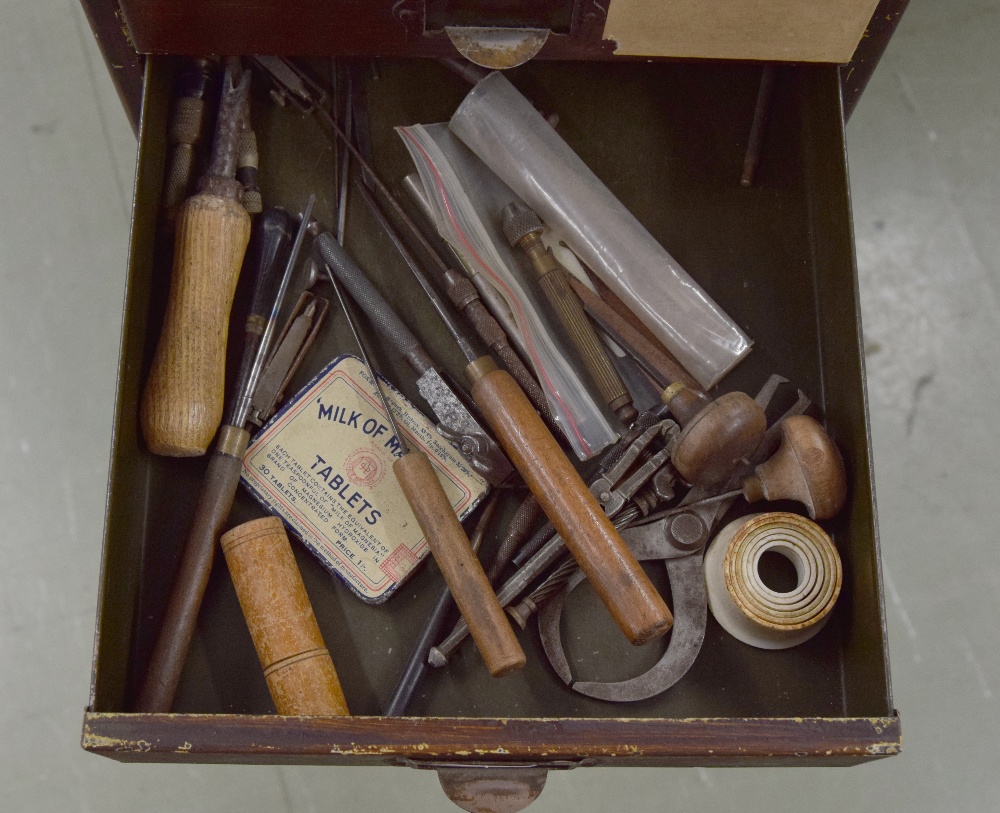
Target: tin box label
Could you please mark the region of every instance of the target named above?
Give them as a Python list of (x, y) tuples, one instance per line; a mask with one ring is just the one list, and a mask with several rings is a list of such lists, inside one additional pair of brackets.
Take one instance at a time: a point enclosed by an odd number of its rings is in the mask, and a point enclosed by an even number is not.
[[(355, 356), (342, 356), (331, 363), (260, 431), (244, 456), (242, 477), (245, 485), (266, 508), (281, 517), (328, 569), (338, 574), (362, 599), (376, 604), (390, 596), (428, 553), (427, 542), (392, 471), (392, 464), (400, 455), (400, 447), (388, 421), (367, 368)], [(470, 513), (489, 488), (417, 408), (381, 377), (384, 392), (407, 444), (428, 456), (459, 519)]]

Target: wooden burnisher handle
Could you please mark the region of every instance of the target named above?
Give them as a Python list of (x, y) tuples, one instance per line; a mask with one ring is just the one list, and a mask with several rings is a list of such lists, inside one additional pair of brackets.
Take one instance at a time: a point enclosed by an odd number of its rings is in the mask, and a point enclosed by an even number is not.
[(221, 544), (252, 639), (264, 671), (269, 690), (279, 714), (291, 716), (346, 716), (349, 712), (338, 677), (320, 631), (282, 521), (274, 516), (252, 521), (236, 527), (222, 536)]
[(178, 216), (171, 286), (163, 326), (141, 403), (141, 425), (148, 448), (155, 454), (180, 457), (204, 455), (222, 420), (225, 382), (225, 359), (230, 311), (239, 273), (250, 235), (250, 216), (237, 200), (203, 192), (186, 200)]
[(526, 661), (524, 653), (469, 541), (439, 481), (432, 465), (423, 452), (412, 449), (393, 463), (393, 471), (429, 545), (435, 560), (467, 625), (485, 664), (493, 676), (498, 677), (523, 667)]
[(506, 452), (619, 626), (633, 644), (641, 644), (666, 633), (672, 625), (672, 614), (600, 506), (514, 380), (484, 356), (468, 366), (465, 373), (472, 383), (472, 396)]

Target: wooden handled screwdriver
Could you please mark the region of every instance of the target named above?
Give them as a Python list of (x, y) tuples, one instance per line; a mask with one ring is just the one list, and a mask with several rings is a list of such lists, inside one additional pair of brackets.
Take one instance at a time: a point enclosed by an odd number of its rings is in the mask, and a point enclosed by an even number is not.
[[(616, 621), (631, 642), (638, 645), (665, 633), (672, 625), (672, 614), (598, 503), (513, 378), (497, 368), (492, 359), (476, 352), (471, 337), (465, 335), (446, 309), (437, 311), (469, 363), (465, 371), (474, 401), (506, 453), (577, 560)], [(375, 324), (388, 322), (388, 316), (379, 305), (384, 300), (365, 294), (370, 285), (359, 268), (330, 235), (320, 235), (314, 244), (321, 256), (349, 291), (359, 290), (356, 300)]]
[(250, 235), (250, 216), (241, 204), (243, 187), (235, 178), (238, 146), (247, 116), (250, 74), (235, 75), (240, 71), (238, 59), (227, 64), (209, 169), (198, 183), (198, 192), (181, 206), (177, 219), (172, 276), (165, 318), (141, 404), (141, 426), (148, 448), (155, 454), (182, 457), (204, 455), (218, 428), (223, 414), (225, 363), (229, 316), (237, 281)]
[[(327, 267), (327, 272), (372, 379), (402, 453), (393, 463), (393, 472), (417, 521), (427, 540), (435, 560), (491, 674), (498, 677), (523, 667), (526, 661), (525, 656), (478, 560), (429, 459), (423, 452), (408, 445), (399, 429), (340, 288), (332, 272)], [(331, 234), (319, 235), (318, 240), (338, 247), (346, 260), (350, 261)]]
[[(252, 399), (264, 361), (267, 357), (276, 322), (302, 243), (313, 203), (310, 199), (290, 252), (276, 294), (272, 283), (278, 262), (285, 254), (291, 220), (284, 211), (263, 216), (258, 223), (261, 236), (250, 258), (256, 265), (256, 285), (246, 331), (244, 354), (250, 361), (241, 365), (240, 377), (226, 422), (221, 429), (210, 459), (190, 530), (134, 710), (148, 713), (169, 712), (179, 681), (213, 563), (216, 543), (228, 518), (239, 483), (242, 459), (251, 435), (245, 427)], [(268, 314), (268, 299), (272, 300)]]

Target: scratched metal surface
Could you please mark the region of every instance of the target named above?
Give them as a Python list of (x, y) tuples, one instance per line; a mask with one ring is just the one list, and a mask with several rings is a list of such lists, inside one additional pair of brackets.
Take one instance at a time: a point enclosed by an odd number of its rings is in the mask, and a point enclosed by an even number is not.
[[(1000, 246), (998, 242), (1000, 85), (991, 55), (1000, 31), (1000, 11), (996, 2), (914, 0), (849, 127), (857, 245), (865, 317), (868, 376), (896, 703), (904, 713), (904, 754), (848, 773), (821, 769), (767, 770), (582, 771), (553, 775), (534, 811), (606, 811), (626, 798), (634, 809), (658, 809), (673, 803), (697, 810), (839, 811), (873, 802), (890, 811), (990, 810), (1000, 794), (995, 766), (999, 653), (994, 619), (1000, 607), (995, 470), (1000, 443), (991, 422), (998, 388), (994, 349), (1000, 339)], [(125, 766), (82, 753), (77, 744), (88, 678), (125, 251), (132, 138), (76, 6), (48, 1), (11, 6), (0, 34), (0, 97), (4, 101), (2, 166), (8, 183), (0, 226), (2, 408), (9, 421), (3, 444), (0, 629), (0, 682), (6, 701), (0, 719), (0, 775), (11, 810), (288, 810), (443, 809), (435, 777), (422, 772), (345, 769)]]

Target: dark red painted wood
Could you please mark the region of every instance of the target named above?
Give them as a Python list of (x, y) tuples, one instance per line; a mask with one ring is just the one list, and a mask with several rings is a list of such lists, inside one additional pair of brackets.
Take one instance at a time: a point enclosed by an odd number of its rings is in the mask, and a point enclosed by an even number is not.
[(83, 748), (124, 761), (267, 762), (322, 763), (397, 763), (401, 760), (460, 762), (548, 762), (588, 760), (586, 764), (673, 765), (790, 765), (852, 764), (899, 753), (901, 742), (899, 718), (732, 718), (676, 720), (654, 719), (509, 719), (352, 717), (348, 718), (287, 718), (275, 716), (97, 714), (88, 712), (84, 719)]

